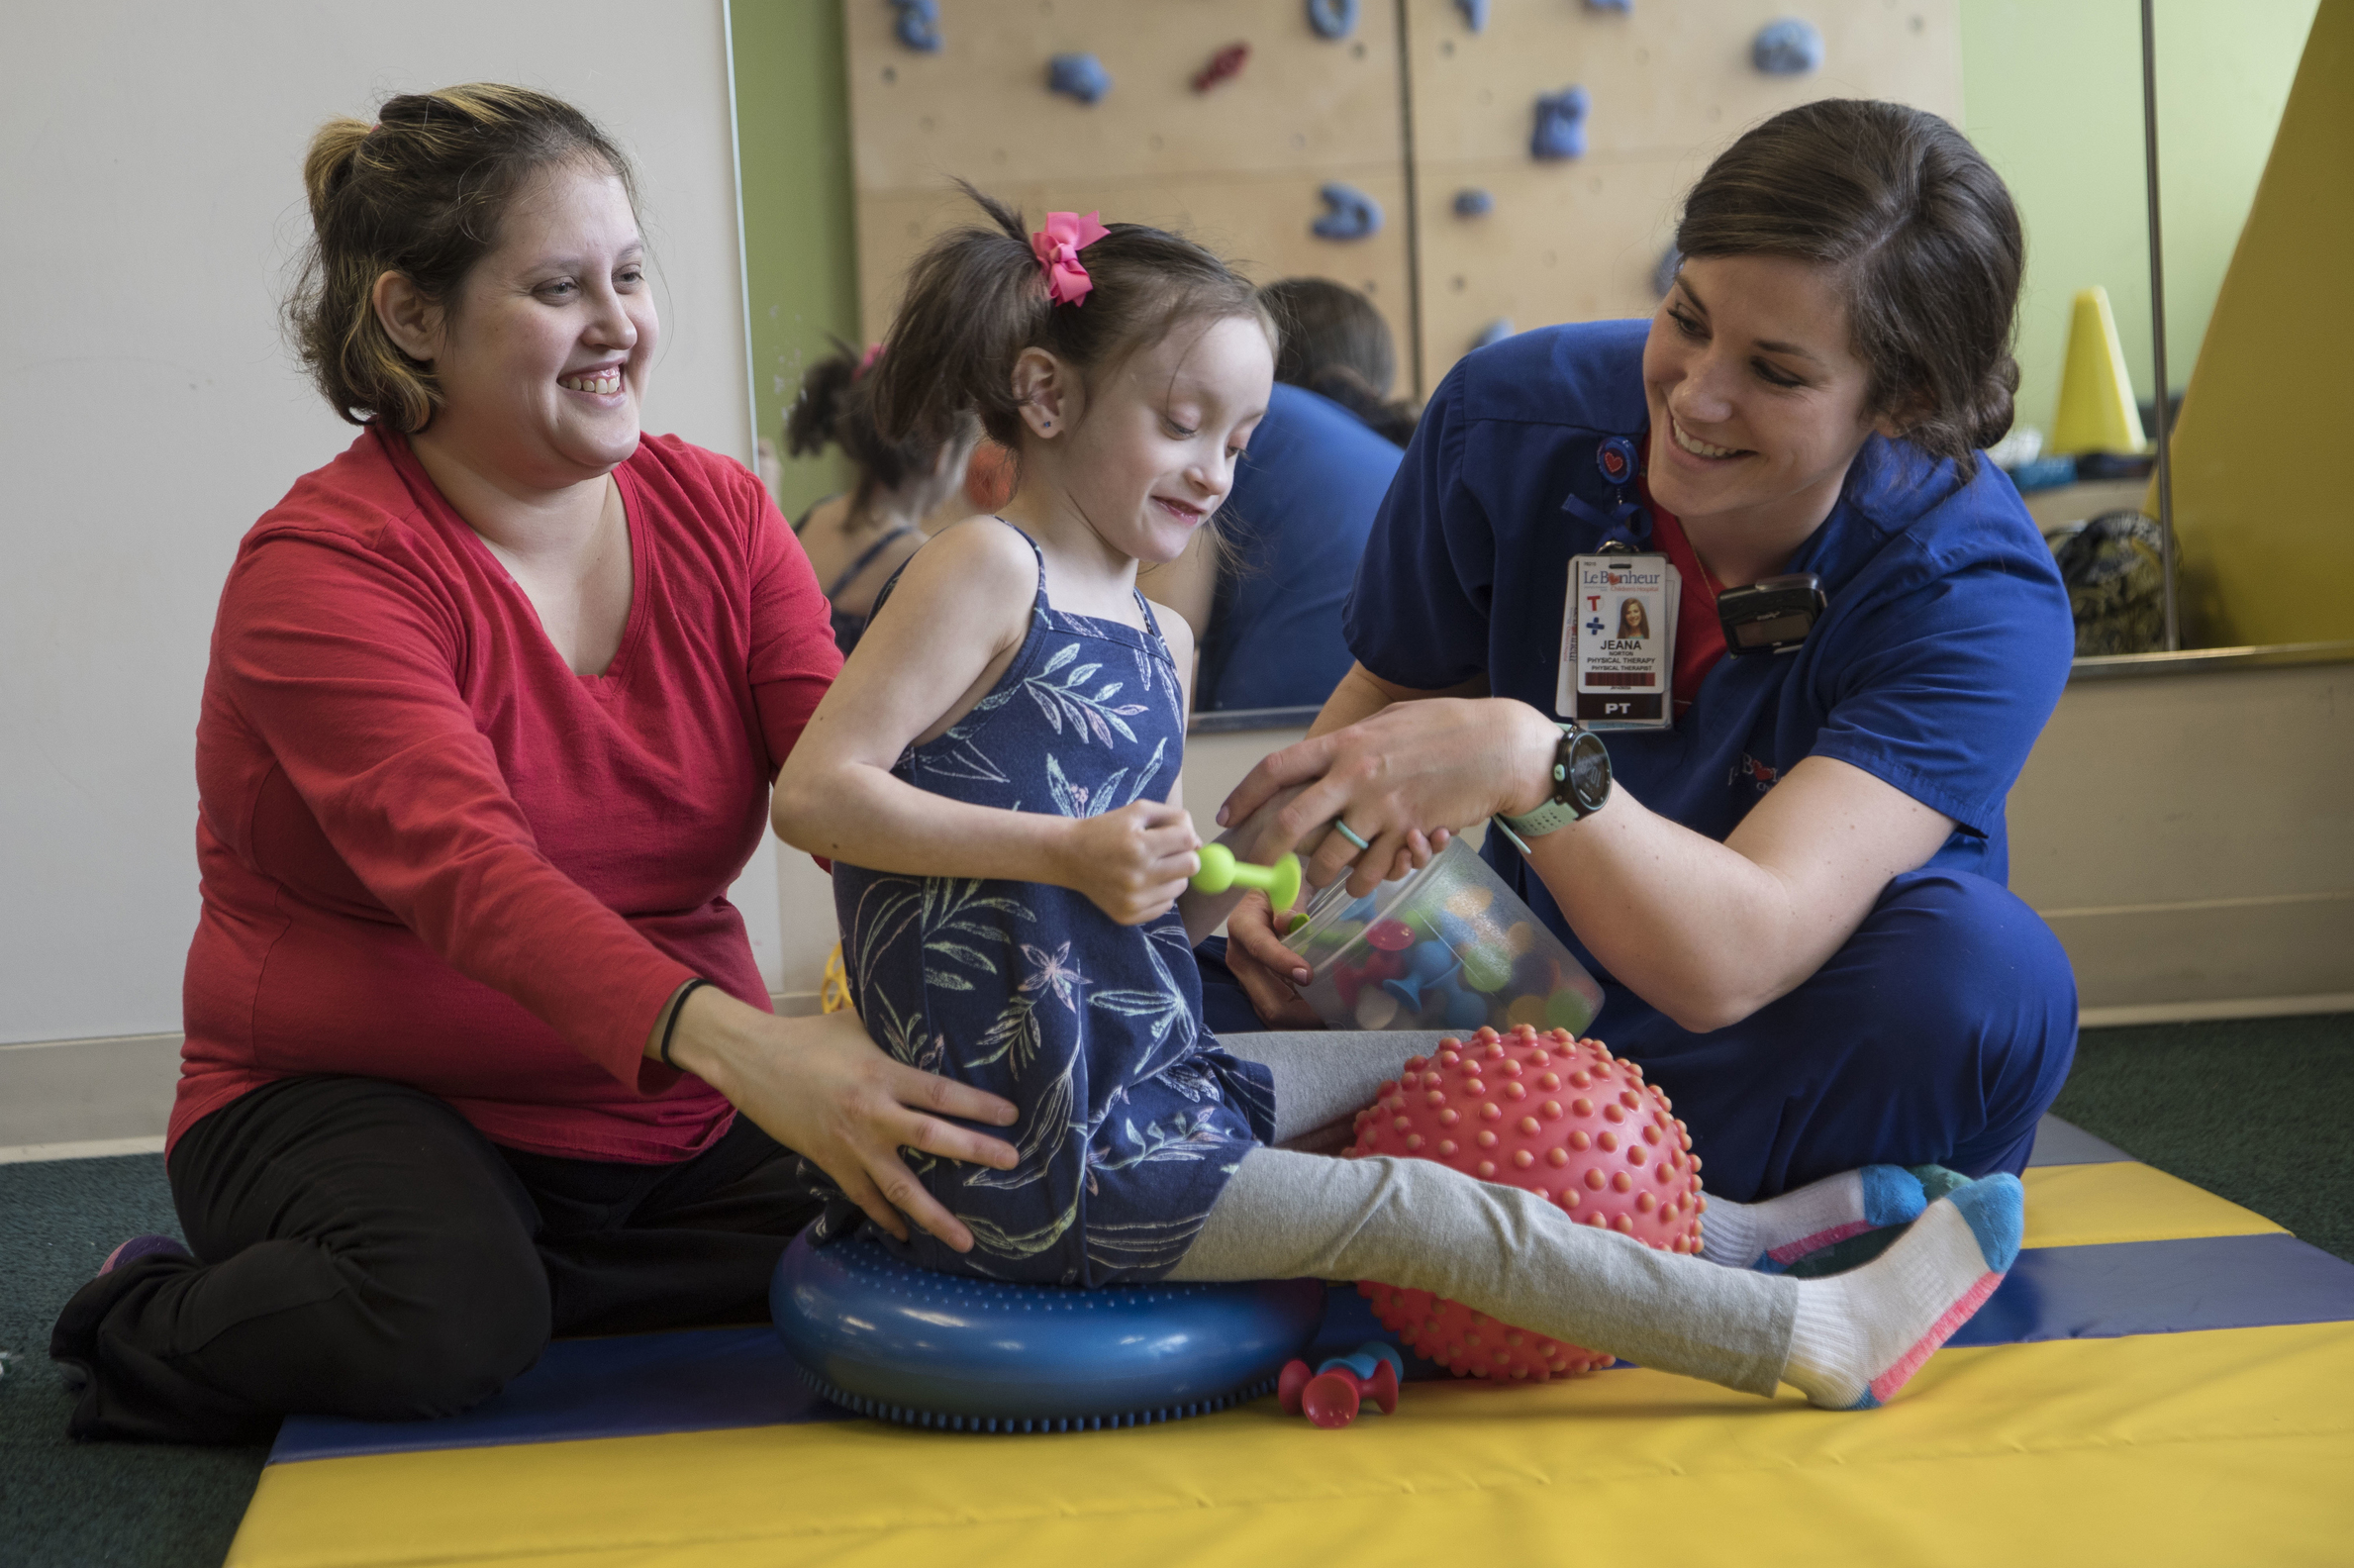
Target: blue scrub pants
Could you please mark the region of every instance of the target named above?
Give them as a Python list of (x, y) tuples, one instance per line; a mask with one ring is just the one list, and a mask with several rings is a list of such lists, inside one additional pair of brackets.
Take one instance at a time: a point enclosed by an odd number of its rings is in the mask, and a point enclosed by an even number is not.
[[(1856, 933), (1808, 982), (1740, 1023), (1703, 1034), (1687, 1031), (1614, 982), (1591, 1031), (1616, 1053), (1633, 1058), (1667, 1094), (1692, 1131), (1707, 1191), (1738, 1202), (1778, 1194), (1818, 1178), (1870, 1163), (1938, 1164), (1971, 1176), (2024, 1169), (2038, 1122), (2066, 1079), (2077, 1036), (2075, 983), (2067, 957), (2046, 924), (2005, 887), (1975, 874), (1923, 869), (1895, 878)], [(1216, 1033), (1262, 1029), (1223, 961), (1223, 941), (1202, 950), (1207, 1021)]]

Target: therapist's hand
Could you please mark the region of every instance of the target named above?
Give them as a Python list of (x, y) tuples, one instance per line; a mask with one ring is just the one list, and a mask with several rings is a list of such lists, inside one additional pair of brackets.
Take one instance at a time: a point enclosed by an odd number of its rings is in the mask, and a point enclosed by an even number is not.
[(906, 1066), (876, 1047), (851, 1012), (798, 1019), (775, 1018), (706, 985), (691, 992), (680, 1006), (671, 1059), (718, 1090), (778, 1142), (815, 1161), (876, 1225), (904, 1240), (909, 1220), (959, 1252), (972, 1248), (972, 1234), (926, 1190), (900, 1156), (901, 1147), (1006, 1170), (1018, 1163), (1012, 1145), (941, 1120), (948, 1117), (1006, 1127), (1017, 1119), (1016, 1107), (995, 1095)]
[(1373, 845), (1361, 852), (1336, 833), (1325, 834), (1307, 862), (1308, 881), (1320, 887), (1350, 871), (1349, 892), (1362, 896), (1413, 855), (1413, 834), (1422, 833), (1443, 845), (1441, 832), (1461, 829), (1499, 812), (1523, 814), (1547, 799), (1559, 728), (1528, 705), (1510, 699), (1432, 698), (1392, 704), (1357, 724), (1295, 743), (1264, 758), (1229, 796), (1218, 815), (1221, 824), (1242, 821), (1286, 788), (1299, 792), (1278, 808), (1256, 847), (1266, 856), (1301, 843), (1336, 818)]

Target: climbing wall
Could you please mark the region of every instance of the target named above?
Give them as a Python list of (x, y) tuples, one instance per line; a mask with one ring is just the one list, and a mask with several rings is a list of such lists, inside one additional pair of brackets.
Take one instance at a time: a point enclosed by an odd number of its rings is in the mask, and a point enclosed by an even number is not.
[[(1719, 149), (1744, 128), (1779, 110), (1825, 96), (1869, 97), (1910, 103), (1960, 122), (1962, 102), (1957, 0), (1636, 0), (1627, 11), (1571, 0), (1497, 0), (1478, 32), (1458, 0), (1406, 0), (1407, 38), (1421, 251), (1422, 357), (1425, 391), (1500, 319), (1521, 329), (1558, 322), (1650, 314), (1658, 298), (1652, 279), (1670, 240), (1680, 197)], [(1531, 155), (1538, 98), (1582, 86), (1588, 97), (1582, 155), (1545, 160)], [(1756, 68), (1751, 49), (1761, 29), (1787, 17), (1815, 28), (1822, 64), (1802, 74), (1774, 75)], [(1454, 198), (1466, 190), (1486, 191), (1493, 205), (1484, 216), (1457, 216)]]
[[(880, 0), (843, 0), (854, 149), (862, 331), (879, 338), (897, 304), (906, 267), (934, 234), (968, 220), (973, 210), (948, 182), (956, 175), (1021, 208), (1033, 227), (1046, 210), (1101, 211), (1104, 219), (1174, 227), (1235, 261), (1257, 282), (1300, 273), (1333, 277), (1364, 290), (1385, 313), (1406, 359), (1411, 331), (1400, 42), (1394, 5), (1366, 5), (1346, 37), (1326, 40), (1311, 28), (1304, 6), (1285, 0), (940, 0), (936, 52), (908, 47), (894, 33), (904, 9)], [(1337, 180), (1373, 199), (1386, 214), (1379, 232), (1354, 240), (1318, 239), (1310, 225), (1328, 211), (1319, 190)], [(1094, 54), (1111, 86), (1092, 106), (1046, 88), (1051, 56)], [(1197, 93), (1191, 80), (1221, 49), (1240, 41), (1250, 49), (1239, 72)]]
[[(1958, 0), (1640, 0), (1627, 5), (1578, 0), (843, 0), (852, 118), (863, 332), (879, 338), (896, 306), (905, 269), (929, 239), (970, 213), (948, 181), (958, 175), (1037, 216), (1052, 208), (1177, 227), (1233, 259), (1259, 282), (1297, 273), (1332, 277), (1366, 291), (1390, 322), (1400, 347), (1400, 395), (1420, 397), (1490, 328), (1648, 314), (1680, 194), (1734, 134), (1777, 110), (1824, 95), (1903, 100), (1960, 120)], [(1332, 181), (1372, 199), (1384, 222), (1363, 239), (1324, 239), (1312, 231)], [(1050, 59), (1089, 53), (1110, 83), (1093, 104), (1048, 89)], [(1795, 74), (1761, 70), (1754, 49), (1762, 29), (1796, 28)], [(1582, 103), (1541, 156), (1535, 155), (1538, 100)], [(1196, 92), (1193, 77), (1236, 42), (1250, 50), (1237, 73)], [(903, 19), (936, 17), (937, 49), (916, 48), (897, 35)], [(1340, 37), (1320, 37), (1310, 13), (1353, 17)], [(1460, 216), (1456, 198), (1475, 191), (1486, 210)]]

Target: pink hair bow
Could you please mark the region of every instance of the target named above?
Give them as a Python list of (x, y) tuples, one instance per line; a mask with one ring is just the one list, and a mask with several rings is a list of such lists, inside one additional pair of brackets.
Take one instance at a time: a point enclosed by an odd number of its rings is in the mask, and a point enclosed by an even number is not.
[(855, 382), (871, 370), (884, 351), (884, 344), (879, 342), (867, 346), (852, 373), (851, 380)]
[(1079, 305), (1094, 286), (1077, 253), (1110, 233), (1099, 221), (1100, 213), (1089, 213), (1083, 217), (1071, 212), (1049, 212), (1043, 228), (1031, 236), (1031, 246), (1045, 272), (1048, 296), (1052, 303)]

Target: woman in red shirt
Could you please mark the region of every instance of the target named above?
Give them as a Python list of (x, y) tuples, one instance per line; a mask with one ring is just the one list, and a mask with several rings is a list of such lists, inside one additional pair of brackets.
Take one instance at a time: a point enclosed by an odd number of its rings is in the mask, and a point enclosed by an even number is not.
[(81, 1390), (72, 1435), (253, 1441), (289, 1412), (415, 1418), (463, 1410), (533, 1364), (551, 1333), (618, 1331), (760, 1314), (769, 1274), (822, 1169), (894, 1231), (910, 1217), (955, 1246), (970, 1240), (906, 1172), (898, 1147), (1010, 1166), (1012, 1149), (932, 1114), (1004, 1126), (1013, 1108), (883, 1056), (852, 1019), (775, 1019), (728, 889), (759, 839), (773, 777), (839, 665), (823, 595), (768, 496), (742, 467), (638, 424), (658, 331), (626, 159), (577, 110), (532, 91), (482, 84), (387, 100), (374, 127), (343, 119), (321, 130), (305, 168), (318, 243), (290, 319), (322, 391), (363, 433), (342, 456), (299, 481), (243, 540), (220, 604), (197, 737), (203, 909), (184, 983), (186, 1046), (166, 1164), (191, 1251), (161, 1236), (128, 1242), (60, 1316), (51, 1351)]

